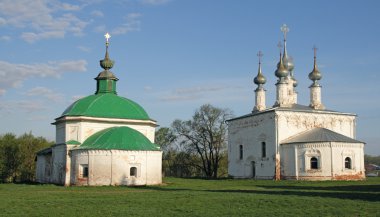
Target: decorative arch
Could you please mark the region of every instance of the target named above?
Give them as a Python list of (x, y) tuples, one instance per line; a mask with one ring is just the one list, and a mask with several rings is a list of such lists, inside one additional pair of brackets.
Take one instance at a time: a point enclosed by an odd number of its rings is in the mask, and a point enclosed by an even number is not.
[(322, 170), (322, 158), (320, 150), (316, 149), (313, 148), (313, 149), (306, 150), (304, 154), (304, 158), (305, 166), (304, 164), (305, 171), (312, 170)]

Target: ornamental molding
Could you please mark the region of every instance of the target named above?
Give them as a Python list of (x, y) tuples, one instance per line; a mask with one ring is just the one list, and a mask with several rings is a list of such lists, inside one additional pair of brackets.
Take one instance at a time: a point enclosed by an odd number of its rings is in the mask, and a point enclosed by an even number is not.
[(236, 130), (246, 128), (254, 128), (260, 126), (263, 122), (267, 122), (273, 120), (274, 118), (274, 113), (264, 113), (258, 115), (250, 116), (230, 122), (229, 126), (232, 128), (232, 127)]
[(288, 127), (292, 127), (308, 129), (312, 129), (318, 127), (330, 129), (335, 129), (340, 128), (342, 131), (345, 126), (353, 127), (354, 124), (355, 116), (351, 116), (335, 114), (308, 113), (300, 112), (281, 112), (283, 111), (277, 113), (279, 122), (286, 122)]

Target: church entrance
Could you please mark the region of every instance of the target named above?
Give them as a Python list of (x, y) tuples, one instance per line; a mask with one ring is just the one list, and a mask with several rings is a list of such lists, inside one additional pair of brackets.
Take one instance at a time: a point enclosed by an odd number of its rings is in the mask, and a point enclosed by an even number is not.
[(252, 168), (252, 178), (255, 178), (256, 174), (256, 165), (255, 161), (253, 161), (251, 162)]

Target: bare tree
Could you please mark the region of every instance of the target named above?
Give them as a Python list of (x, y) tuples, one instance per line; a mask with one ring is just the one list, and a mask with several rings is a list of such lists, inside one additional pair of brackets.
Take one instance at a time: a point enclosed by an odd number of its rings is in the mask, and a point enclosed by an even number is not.
[(202, 169), (205, 176), (211, 178), (217, 178), (219, 166), (221, 159), (227, 155), (223, 154), (226, 150), (226, 139), (227, 129), (226, 120), (232, 117), (232, 112), (227, 109), (221, 109), (208, 104), (206, 104), (197, 109), (194, 114), (192, 120), (185, 121), (179, 120), (175, 120), (172, 124), (173, 131), (175, 132), (182, 146), (186, 149), (188, 153), (194, 153), (198, 155), (201, 160), (199, 167)]

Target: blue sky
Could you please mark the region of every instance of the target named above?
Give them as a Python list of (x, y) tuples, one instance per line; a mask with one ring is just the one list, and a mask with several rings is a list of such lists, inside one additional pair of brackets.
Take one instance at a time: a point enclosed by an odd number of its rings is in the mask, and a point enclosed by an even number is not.
[(254, 102), (254, 85), (252, 81), (257, 72), (257, 53), (260, 49), (264, 54), (262, 68), (267, 80), (267, 106), (273, 105), (275, 98), (275, 66), (278, 60), (278, 42), (283, 38), (279, 27), (285, 23), (289, 26), (288, 41), (288, 52), (294, 59), (300, 104), (309, 104), (309, 81), (307, 75), (312, 69), (314, 44), (318, 47), (318, 63), (322, 75), (322, 100), (328, 109), (358, 114), (357, 127), (357, 139), (367, 142), (366, 153), (380, 156), (380, 114), (380, 45), (379, 41), (380, 29), (380, 1), (296, 1), (204, 0), (90, 0), (69, 1), (49, 0), (1, 0), (0, 8), (0, 133), (12, 132), (18, 134), (31, 131), (35, 134), (55, 140), (55, 128), (51, 124), (75, 99), (95, 93), (95, 83), (93, 79), (101, 70), (98, 61), (104, 57), (105, 46), (104, 33), (110, 31), (110, 57), (116, 62), (113, 71), (119, 79), (118, 94), (130, 98), (144, 107), (150, 116), (162, 126), (168, 126), (176, 119), (189, 119), (196, 108), (206, 103), (232, 110), (236, 116), (247, 114), (252, 110)]

